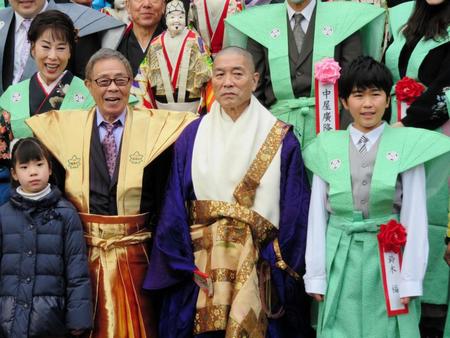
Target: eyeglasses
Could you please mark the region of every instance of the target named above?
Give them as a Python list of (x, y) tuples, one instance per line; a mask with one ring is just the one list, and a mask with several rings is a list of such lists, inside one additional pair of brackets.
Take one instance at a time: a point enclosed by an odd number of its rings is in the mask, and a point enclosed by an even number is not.
[(108, 87), (110, 86), (112, 82), (114, 82), (116, 86), (121, 87), (128, 85), (128, 84), (130, 81), (130, 77), (118, 77), (113, 79), (107, 78), (99, 78), (94, 80), (95, 83), (100, 87)]

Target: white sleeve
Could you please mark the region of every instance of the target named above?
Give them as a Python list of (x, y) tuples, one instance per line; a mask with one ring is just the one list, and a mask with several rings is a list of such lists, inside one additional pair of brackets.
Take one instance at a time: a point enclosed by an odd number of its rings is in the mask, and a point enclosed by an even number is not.
[(307, 293), (325, 294), (326, 288), (326, 229), (328, 217), (328, 212), (326, 208), (327, 202), (327, 191), (328, 187), (327, 183), (314, 174), (312, 184), (312, 189), (308, 221), (307, 239), (305, 260), (306, 264), (306, 274), (304, 275), (305, 289)]
[(407, 231), (407, 239), (404, 251), (401, 271), (400, 292), (400, 297), (406, 297), (421, 296), (423, 292), (422, 285), (427, 265), (429, 245), (428, 244), (428, 224), (426, 203), (425, 172), (424, 166), (421, 164), (401, 174), (403, 191), (402, 204), (400, 216), (400, 221), (405, 227)]

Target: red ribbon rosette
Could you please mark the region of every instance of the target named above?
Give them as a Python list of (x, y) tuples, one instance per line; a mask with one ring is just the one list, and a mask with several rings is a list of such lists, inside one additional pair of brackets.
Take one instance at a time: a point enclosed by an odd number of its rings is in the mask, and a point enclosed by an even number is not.
[(403, 77), (402, 79), (398, 81), (395, 87), (395, 93), (398, 101), (402, 101), (409, 105), (411, 105), (425, 90), (425, 86), (411, 78), (407, 77)]
[(406, 240), (407, 234), (405, 229), (403, 225), (399, 223), (395, 220), (391, 220), (387, 223), (381, 225), (380, 230), (377, 236), (380, 244), (383, 248), (385, 252), (389, 252), (400, 253), (401, 247), (406, 244)]

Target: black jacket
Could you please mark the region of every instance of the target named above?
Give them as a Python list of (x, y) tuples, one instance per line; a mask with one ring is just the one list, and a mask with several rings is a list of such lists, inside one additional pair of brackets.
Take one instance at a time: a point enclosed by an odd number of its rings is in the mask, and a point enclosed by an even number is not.
[(87, 329), (92, 327), (92, 309), (91, 292), (85, 244), (81, 222), (75, 209), (68, 201), (61, 197), (61, 192), (53, 186), (51, 193), (38, 201), (27, 200), (13, 190), (9, 201), (0, 208), (0, 336), (13, 338), (62, 335), (69, 330)]

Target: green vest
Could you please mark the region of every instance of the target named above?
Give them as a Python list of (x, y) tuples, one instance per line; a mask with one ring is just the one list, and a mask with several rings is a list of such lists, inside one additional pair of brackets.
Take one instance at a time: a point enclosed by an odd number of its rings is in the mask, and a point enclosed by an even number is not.
[[(370, 217), (382, 217), (392, 212), (392, 205), (397, 177), (401, 173), (450, 151), (450, 138), (438, 133), (422, 129), (412, 128), (393, 128), (386, 126), (379, 145), (372, 180), (369, 213)], [(315, 141), (304, 150), (303, 155), (306, 166), (314, 173), (330, 184), (329, 197), (332, 209), (336, 215), (353, 218), (353, 201), (352, 197), (349, 156), (349, 147), (350, 137), (348, 131), (322, 132)], [(337, 169), (333, 169), (331, 162), (338, 159), (341, 163)], [(397, 156), (388, 156), (393, 154)]]
[[(28, 137), (33, 135), (30, 128), (24, 123), (24, 120), (30, 117), (29, 100), (29, 90), (30, 78), (9, 87), (5, 93), (0, 98), (0, 108), (7, 111), (11, 114), (11, 124), (14, 137), (19, 138)], [(86, 110), (92, 107), (95, 103), (87, 88), (85, 86), (83, 81), (77, 77), (73, 77), (72, 81), (59, 110), (76, 109)]]

